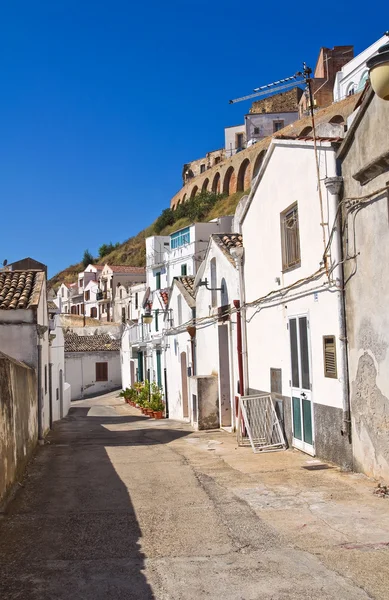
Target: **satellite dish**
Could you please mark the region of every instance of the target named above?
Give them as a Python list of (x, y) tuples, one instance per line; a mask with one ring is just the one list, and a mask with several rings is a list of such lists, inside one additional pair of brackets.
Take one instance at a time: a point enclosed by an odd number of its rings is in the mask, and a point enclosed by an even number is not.
[(5, 267), (6, 266), (8, 262), (6, 258), (3, 262), (3, 266)]

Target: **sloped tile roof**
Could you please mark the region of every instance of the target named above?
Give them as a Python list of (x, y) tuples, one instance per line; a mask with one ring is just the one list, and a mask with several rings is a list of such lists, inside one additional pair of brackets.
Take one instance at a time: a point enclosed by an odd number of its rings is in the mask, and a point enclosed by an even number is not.
[(168, 305), (169, 297), (169, 289), (167, 288), (159, 291), (160, 296), (165, 307)]
[(192, 276), (183, 276), (179, 277), (174, 277), (173, 285), (175, 280), (177, 285), (188, 305), (191, 308), (195, 307), (195, 297), (194, 282), (195, 278)]
[(0, 273), (0, 309), (4, 310), (21, 309), (28, 309), (37, 306), (39, 301), (40, 295), (45, 277), (44, 272), (38, 271), (5, 271)]
[(50, 311), (57, 311), (58, 309), (58, 308), (54, 301), (50, 300), (48, 300), (47, 304), (49, 312)]
[(182, 284), (186, 290), (193, 298), (195, 297), (194, 286), (194, 282), (195, 278), (192, 276), (183, 276), (179, 278), (179, 279)]
[(107, 351), (120, 351), (120, 340), (113, 339), (107, 334), (102, 334), (87, 336), (79, 336), (73, 333), (67, 333), (65, 336), (65, 352), (84, 352)]
[(235, 265), (235, 261), (231, 255), (230, 251), (232, 248), (243, 247), (243, 238), (241, 234), (235, 233), (226, 233), (224, 234), (212, 234), (212, 238), (222, 251), (231, 263)]
[(127, 265), (108, 265), (109, 268), (115, 273), (126, 273), (141, 274), (145, 273), (145, 268), (143, 267), (135, 267)]

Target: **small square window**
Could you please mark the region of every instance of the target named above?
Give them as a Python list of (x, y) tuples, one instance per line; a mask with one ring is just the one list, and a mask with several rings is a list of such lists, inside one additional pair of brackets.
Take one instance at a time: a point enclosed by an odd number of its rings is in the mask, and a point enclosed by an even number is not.
[(181, 276), (187, 276), (187, 264), (182, 264), (181, 267)]
[(330, 378), (337, 378), (337, 373), (336, 350), (336, 343), (335, 336), (331, 335), (332, 336), (323, 336), (323, 349), (324, 371), (324, 376)]
[(96, 382), (100, 382), (107, 381), (108, 379), (108, 363), (106, 362), (100, 362), (95, 364), (96, 368)]
[(274, 120), (273, 123), (273, 132), (277, 132), (282, 129), (284, 128), (284, 120)]
[(259, 135), (260, 132), (259, 127), (254, 127), (254, 135)]

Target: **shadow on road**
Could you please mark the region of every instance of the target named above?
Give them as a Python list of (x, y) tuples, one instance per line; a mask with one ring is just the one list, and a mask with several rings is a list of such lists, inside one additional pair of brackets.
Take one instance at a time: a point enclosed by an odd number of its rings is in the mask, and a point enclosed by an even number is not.
[[(102, 599), (151, 600), (155, 597), (143, 571), (145, 558), (140, 547), (142, 534), (128, 490), (124, 482), (131, 474), (131, 469), (139, 467), (149, 454), (148, 445), (166, 443), (191, 432), (168, 428), (159, 423), (155, 427), (142, 416), (87, 416), (91, 408), (71, 408), (69, 416), (56, 424), (48, 439), (50, 443), (38, 449), (36, 457), (29, 469), (24, 484), (0, 521), (0, 597), (5, 600), (21, 599), (62, 600), (98, 600)], [(123, 481), (114, 465), (119, 466)]]

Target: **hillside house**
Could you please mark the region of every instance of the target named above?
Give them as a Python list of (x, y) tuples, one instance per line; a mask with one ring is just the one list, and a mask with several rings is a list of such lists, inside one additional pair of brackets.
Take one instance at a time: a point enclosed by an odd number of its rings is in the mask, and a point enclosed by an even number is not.
[(111, 391), (121, 386), (120, 349), (120, 341), (109, 334), (83, 335), (78, 335), (74, 333), (65, 333), (65, 376), (71, 387), (71, 399), (73, 400)]

